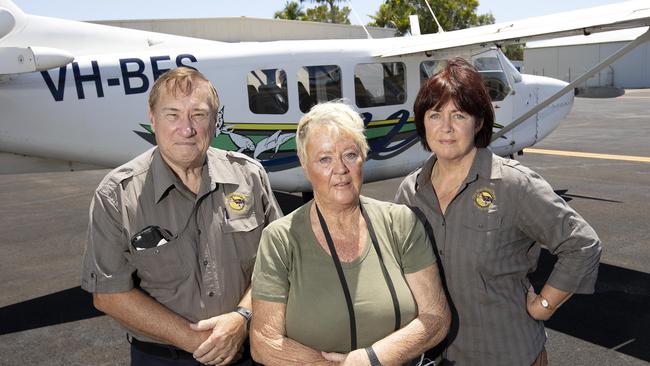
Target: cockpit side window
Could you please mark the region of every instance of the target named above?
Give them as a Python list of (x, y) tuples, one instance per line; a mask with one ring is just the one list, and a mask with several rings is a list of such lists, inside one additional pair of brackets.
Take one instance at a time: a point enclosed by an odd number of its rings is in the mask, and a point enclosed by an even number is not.
[(307, 112), (316, 104), (342, 98), (341, 75), (341, 70), (339, 66), (333, 65), (321, 65), (319, 66), (306, 66), (299, 69), (297, 76), (297, 80), (299, 103), (300, 110), (305, 113)]
[(426, 60), (420, 63), (420, 85), (424, 84), (427, 79), (432, 76), (439, 72), (446, 64), (446, 60)]
[(511, 88), (506, 75), (496, 54), (496, 51), (490, 50), (474, 56), (472, 59), (474, 65), (481, 75), (490, 97), (492, 101), (500, 101), (506, 98), (510, 92)]
[(247, 76), (247, 87), (249, 102), (250, 111), (256, 114), (285, 114), (288, 110), (288, 97), (286, 72), (281, 69), (257, 69), (249, 72)]
[(363, 108), (401, 104), (405, 103), (407, 98), (406, 87), (406, 69), (404, 63), (398, 62), (386, 62), (384, 63), (369, 63), (356, 65), (354, 78), (355, 90), (355, 100), (358, 107)]

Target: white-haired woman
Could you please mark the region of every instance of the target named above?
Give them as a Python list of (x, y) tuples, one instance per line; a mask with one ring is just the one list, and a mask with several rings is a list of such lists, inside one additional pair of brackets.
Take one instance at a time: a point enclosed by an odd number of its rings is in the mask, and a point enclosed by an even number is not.
[(368, 151), (363, 122), (354, 110), (342, 102), (331, 102), (316, 106), (299, 121), (296, 140), (298, 155), (306, 177), (312, 184), (314, 199), (287, 216), (272, 223), (263, 232), (253, 276), (253, 318), (251, 332), (252, 355), (256, 361), (268, 365), (338, 364), (353, 365), (395, 365), (407, 363), (442, 340), (448, 331), (450, 315), (430, 242), (421, 223), (406, 206), (383, 202), (360, 196), (363, 165)]

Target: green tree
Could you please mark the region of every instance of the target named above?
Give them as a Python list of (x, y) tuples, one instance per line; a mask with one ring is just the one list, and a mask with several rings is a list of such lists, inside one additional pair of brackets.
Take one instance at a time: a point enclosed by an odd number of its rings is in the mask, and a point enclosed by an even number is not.
[(307, 1), (318, 4), (313, 8), (308, 8), (306, 11), (306, 15), (301, 19), (303, 20), (330, 23), (350, 24), (349, 15), (351, 10), (348, 6), (340, 7), (336, 4), (344, 0), (298, 0), (302, 3)]
[(300, 3), (293, 1), (286, 1), (284, 9), (274, 12), (274, 18), (279, 19), (296, 20), (300, 20), (306, 15)]
[(479, 26), (493, 24), (495, 23), (495, 18), (491, 12), (489, 13), (481, 14), (477, 16), (477, 22), (475, 25)]
[(374, 20), (367, 25), (371, 26), (397, 29), (399, 35), (404, 35), (409, 31), (410, 25), (408, 16), (414, 13), (414, 8), (409, 4), (410, 2), (403, 0), (395, 0), (391, 1), (387, 1), (380, 5), (379, 9), (375, 15), (369, 15)]
[(333, 11), (326, 6), (328, 5), (320, 5), (313, 8), (308, 8), (306, 11), (306, 15), (300, 20), (319, 22), (330, 23), (347, 24), (351, 24), (349, 19), (350, 9), (347, 7), (339, 8), (336, 6)]
[[(417, 14), (419, 19), (421, 32), (424, 34), (429, 33), (434, 33), (438, 31), (438, 27), (427, 7), (423, 0), (412, 1), (402, 0), (386, 0), (380, 6), (379, 11), (372, 17), (374, 21), (368, 25), (374, 26), (396, 28), (400, 34), (405, 34), (410, 30), (408, 16), (412, 14)], [(431, 7), (444, 31), (457, 30), (480, 25), (490, 24), (494, 23), (494, 16), (490, 13), (480, 15), (475, 13), (479, 4), (478, 0), (428, 0)]]
[(514, 61), (514, 60), (523, 61), (523, 56), (525, 44), (512, 44), (502, 47), (503, 54), (504, 53), (505, 54), (507, 58)]

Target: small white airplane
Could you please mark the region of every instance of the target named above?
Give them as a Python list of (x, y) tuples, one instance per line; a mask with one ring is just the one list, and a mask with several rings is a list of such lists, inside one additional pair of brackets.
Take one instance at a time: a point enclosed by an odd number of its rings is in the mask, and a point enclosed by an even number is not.
[(168, 69), (183, 65), (197, 68), (213, 82), (219, 93), (222, 104), (218, 117), (218, 132), (211, 143), (218, 148), (243, 152), (260, 161), (268, 169), (273, 189), (292, 192), (309, 191), (309, 185), (298, 166), (294, 140), (297, 120), (316, 103), (343, 97), (355, 104), (367, 123), (367, 135), (371, 148), (363, 179), (370, 181), (402, 176), (418, 167), (428, 155), (419, 145), (413, 122), (412, 106), (421, 82), (434, 73), (444, 60), (457, 56), (471, 60), (480, 71), (492, 97), (498, 125), (490, 148), (499, 155), (512, 155), (538, 142), (552, 132), (571, 109), (576, 85), (649, 38), (648, 32), (571, 84), (544, 77), (520, 74), (497, 47), (504, 44), (650, 25), (650, 4), (648, 0), (629, 2), (565, 13), (444, 33), (388, 39), (285, 41), (254, 43), (226, 43), (63, 20), (25, 14), (9, 0), (0, 0), (0, 152), (114, 167), (127, 161), (155, 144), (147, 117), (146, 96), (154, 80)]

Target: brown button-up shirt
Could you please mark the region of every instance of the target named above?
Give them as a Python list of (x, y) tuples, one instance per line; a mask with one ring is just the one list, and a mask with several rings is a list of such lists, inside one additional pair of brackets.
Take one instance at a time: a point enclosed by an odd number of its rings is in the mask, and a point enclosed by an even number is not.
[(432, 169), (436, 159), (433, 155), (422, 167), (405, 178), (397, 192), (396, 201), (410, 206), (427, 222), (425, 226), (433, 236), (454, 314), (454, 321), (447, 339), (446, 358), (460, 365), (530, 365), (542, 350), (546, 339), (543, 322), (532, 319), (526, 311), (526, 293), (530, 284), (526, 274), (535, 270), (539, 255), (539, 242), (559, 258), (547, 283), (558, 289), (574, 293), (591, 293), (594, 289), (601, 249), (601, 244), (596, 234), (583, 218), (554, 193), (550, 185), (539, 175), (515, 161), (501, 158), (484, 149), (479, 149), (468, 175), (443, 215), (430, 180)]
[[(166, 307), (192, 322), (233, 311), (249, 286), (262, 228), (282, 214), (272, 193), (266, 173), (261, 165), (244, 155), (210, 148), (203, 168), (200, 191), (196, 196), (188, 190), (162, 159), (156, 147), (109, 173), (98, 186), (91, 204), (87, 246), (84, 255), (82, 275), (82, 288), (90, 292), (123, 292), (134, 288), (133, 273), (140, 281), (140, 288)], [(132, 245), (132, 238), (151, 224), (169, 232), (169, 240), (151, 248), (139, 250)]]

